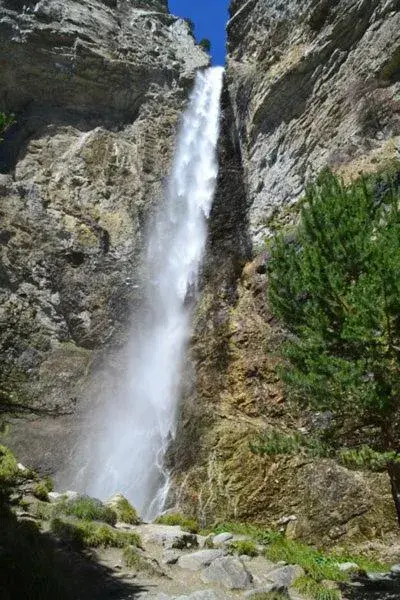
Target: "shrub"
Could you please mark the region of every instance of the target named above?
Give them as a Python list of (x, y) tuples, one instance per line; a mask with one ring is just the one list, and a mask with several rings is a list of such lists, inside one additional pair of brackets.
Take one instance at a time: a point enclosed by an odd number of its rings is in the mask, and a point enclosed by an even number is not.
[(174, 526), (179, 526), (185, 531), (196, 534), (199, 532), (199, 526), (198, 522), (194, 519), (186, 517), (178, 513), (173, 514), (169, 514), (161, 515), (157, 518), (155, 522), (159, 524)]
[(249, 540), (238, 541), (234, 542), (229, 545), (229, 550), (233, 553), (239, 555), (246, 555), (252, 557), (258, 556), (258, 552), (254, 542)]
[(117, 522), (117, 514), (109, 507), (105, 505), (99, 500), (87, 496), (83, 496), (73, 500), (67, 501), (60, 506), (60, 510), (69, 516), (73, 516), (79, 519), (87, 521), (101, 521), (113, 525)]
[(204, 38), (199, 42), (199, 46), (205, 50), (205, 52), (210, 53), (211, 51), (211, 43), (209, 39)]
[(108, 525), (89, 521), (69, 521), (56, 518), (51, 521), (50, 530), (63, 541), (79, 548), (92, 547), (107, 547), (124, 548), (130, 545), (138, 547), (141, 547), (141, 539), (136, 533), (119, 531), (114, 529)]

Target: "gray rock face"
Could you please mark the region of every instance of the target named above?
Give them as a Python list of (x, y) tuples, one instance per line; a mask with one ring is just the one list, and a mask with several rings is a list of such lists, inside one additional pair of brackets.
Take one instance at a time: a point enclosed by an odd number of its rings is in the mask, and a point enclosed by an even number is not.
[(214, 536), (212, 542), (213, 540), (213, 544), (218, 545), (222, 545), (229, 541), (233, 539), (233, 534), (229, 533), (221, 533)]
[(296, 565), (290, 565), (281, 567), (271, 571), (267, 575), (268, 580), (273, 582), (277, 589), (281, 589), (282, 588), (286, 589), (292, 586), (296, 579), (304, 575), (304, 570), (300, 566)]
[(178, 565), (183, 569), (187, 569), (193, 571), (197, 571), (209, 565), (214, 561), (223, 557), (227, 553), (222, 550), (214, 549), (208, 550), (201, 550), (195, 553), (188, 554), (180, 557), (178, 561)]
[[(184, 107), (195, 69), (208, 65), (208, 57), (196, 45), (186, 22), (168, 14), (166, 0), (45, 0), (35, 1), (0, 0), (1, 109), (14, 114), (16, 122), (0, 145), (0, 339), (2, 403), (24, 411), (33, 410), (43, 416), (36, 426), (19, 421), (13, 425), (12, 446), (30, 465), (54, 471), (65, 453), (65, 435), (74, 428), (82, 396), (92, 402), (108, 380), (112, 390), (123, 362), (116, 349), (124, 343), (133, 309), (141, 300), (141, 286), (144, 275), (139, 268), (147, 217), (163, 193), (163, 181), (169, 170), (177, 123)], [(101, 382), (97, 374), (106, 346), (110, 355), (107, 374)]]
[(398, 0), (297, 0), (279, 1), (250, 0), (246, 2), (234, 0), (231, 7), (231, 19), (228, 25), (229, 52), (228, 67), (228, 80), (243, 152), (249, 210), (250, 229), (256, 248), (277, 222), (285, 224), (288, 220), (287, 212), (303, 193), (305, 182), (328, 164), (348, 177), (362, 169), (373, 170), (388, 158), (395, 156), (400, 134), (398, 55), (400, 44), (400, 14)]
[(206, 583), (217, 583), (231, 590), (243, 590), (248, 588), (251, 586), (253, 579), (251, 574), (240, 559), (228, 556), (228, 557), (214, 559), (208, 567), (202, 574), (202, 580)]

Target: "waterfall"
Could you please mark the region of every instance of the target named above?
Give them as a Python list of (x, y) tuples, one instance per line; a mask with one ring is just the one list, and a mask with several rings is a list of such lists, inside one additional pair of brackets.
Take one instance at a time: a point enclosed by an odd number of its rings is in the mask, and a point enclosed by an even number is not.
[(144, 518), (151, 519), (162, 510), (169, 486), (169, 477), (163, 466), (165, 453), (175, 433), (183, 363), (190, 333), (191, 301), (195, 296), (198, 276), (205, 248), (207, 232), (207, 221), (211, 208), (218, 174), (217, 149), (223, 69), (219, 67), (199, 72), (180, 130), (173, 166), (164, 200), (159, 207), (149, 229), (145, 267), (147, 278), (143, 307), (136, 316), (128, 349), (127, 374), (121, 389), (108, 399), (97, 418), (100, 424), (95, 439), (86, 440), (89, 453), (89, 463), (81, 471), (77, 488), (103, 500), (118, 490), (126, 495), (141, 513)]

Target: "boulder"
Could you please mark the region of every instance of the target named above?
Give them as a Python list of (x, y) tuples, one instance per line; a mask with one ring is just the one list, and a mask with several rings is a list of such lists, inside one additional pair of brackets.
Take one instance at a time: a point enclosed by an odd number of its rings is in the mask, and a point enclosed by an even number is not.
[(171, 526), (155, 524), (148, 524), (137, 528), (138, 533), (140, 534), (144, 542), (158, 544), (164, 546), (165, 549), (186, 549), (195, 548), (198, 546), (197, 535), (182, 531), (181, 526)]
[(358, 571), (359, 569), (358, 565), (356, 563), (352, 562), (343, 562), (345, 563), (340, 563), (339, 562), (338, 567), (341, 572)]
[(217, 583), (231, 590), (240, 590), (247, 589), (252, 585), (253, 579), (251, 574), (240, 559), (232, 556), (228, 556), (214, 559), (201, 576), (202, 580), (206, 583)]
[(304, 576), (305, 572), (300, 566), (296, 565), (290, 565), (286, 566), (277, 568), (267, 574), (267, 579), (274, 583), (276, 588), (282, 588), (286, 589), (292, 586), (296, 579), (302, 576)]
[(212, 562), (223, 557), (227, 553), (223, 550), (217, 549), (211, 549), (207, 550), (201, 550), (195, 553), (188, 554), (180, 557), (178, 560), (178, 564), (181, 568), (186, 569), (193, 571), (198, 571), (205, 567), (209, 566)]
[(233, 539), (233, 534), (227, 532), (225, 533), (221, 533), (214, 536), (212, 540), (214, 545), (219, 546), (217, 545), (222, 545), (229, 541)]
[(390, 570), (392, 571), (390, 572), (396, 575), (400, 575), (400, 564), (395, 564), (397, 565), (393, 565)]
[(162, 564), (169, 565), (176, 564), (180, 556), (180, 555), (177, 551), (171, 550), (167, 550), (163, 553)]

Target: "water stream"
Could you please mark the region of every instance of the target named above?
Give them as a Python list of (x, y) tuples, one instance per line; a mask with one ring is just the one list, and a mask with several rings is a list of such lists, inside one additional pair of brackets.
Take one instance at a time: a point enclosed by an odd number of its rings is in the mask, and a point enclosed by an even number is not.
[(180, 395), (182, 369), (186, 348), (190, 333), (191, 301), (195, 297), (198, 277), (205, 248), (207, 232), (207, 219), (211, 209), (218, 172), (217, 151), (223, 68), (211, 68), (198, 73), (189, 104), (181, 125), (173, 166), (164, 200), (159, 207), (150, 228), (145, 264), (147, 279), (143, 307), (135, 317), (135, 323), (128, 348), (128, 368), (123, 385), (105, 403), (93, 420), (101, 425), (94, 428), (84, 443), (87, 449), (86, 463), (80, 471), (75, 488), (96, 497), (103, 499), (118, 491), (126, 495), (138, 509), (144, 518), (150, 519), (162, 510), (169, 486), (169, 477), (163, 466), (165, 452), (174, 435)]

